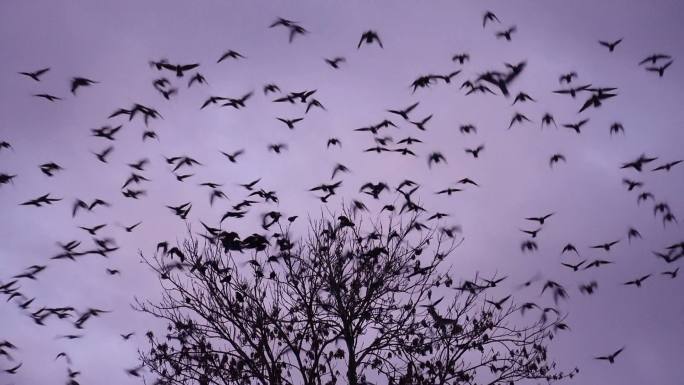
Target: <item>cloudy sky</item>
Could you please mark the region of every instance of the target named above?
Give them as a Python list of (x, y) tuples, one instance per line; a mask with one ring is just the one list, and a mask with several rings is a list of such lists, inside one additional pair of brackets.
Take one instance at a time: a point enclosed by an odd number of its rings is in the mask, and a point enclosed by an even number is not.
[[(156, 326), (154, 321), (129, 309), (134, 296), (154, 299), (160, 294), (157, 279), (139, 263), (138, 250), (150, 254), (158, 241), (182, 239), (187, 227), (164, 206), (193, 201), (188, 223), (218, 223), (219, 216), (247, 195), (239, 185), (261, 177), (260, 187), (277, 191), (281, 201), (277, 209), (291, 215), (316, 216), (324, 206), (308, 189), (328, 180), (336, 163), (349, 167), (339, 194), (328, 201), (331, 210), (356, 197), (362, 183), (383, 181), (394, 187), (405, 178), (420, 182), (424, 207), (451, 214), (447, 223), (462, 225), (465, 241), (448, 261), (467, 279), (476, 273), (508, 275), (504, 289), (510, 291), (532, 277), (557, 280), (567, 286), (571, 297), (562, 305), (572, 330), (555, 338), (552, 353), (562, 367), (580, 366), (581, 376), (567, 383), (677, 384), (684, 345), (684, 279), (661, 276), (661, 271), (676, 269), (651, 254), (684, 239), (680, 225), (664, 223), (652, 210), (656, 202), (667, 202), (675, 217), (684, 212), (684, 165), (653, 173), (651, 167), (684, 158), (684, 115), (681, 110), (684, 77), (677, 59), (684, 57), (681, 18), (684, 6), (680, 1), (428, 1), (200, 1), (6, 1), (0, 3), (0, 44), (3, 54), (0, 79), (0, 140), (11, 143), (12, 149), (0, 149), (0, 173), (18, 175), (12, 183), (0, 185), (0, 282), (5, 282), (28, 266), (49, 264), (37, 281), (22, 280), (20, 290), (35, 301), (28, 310), (48, 306), (97, 307), (114, 311), (89, 323), (84, 339), (69, 341), (55, 337), (75, 332), (69, 323), (51, 322), (40, 328), (13, 301), (0, 301), (0, 337), (20, 346), (13, 357), (24, 366), (14, 375), (0, 373), (0, 384), (45, 384), (66, 382), (66, 365), (54, 355), (65, 350), (86, 384), (139, 383), (123, 371), (136, 365), (144, 331)], [(490, 70), (505, 71), (504, 63), (528, 62), (511, 93), (526, 92), (537, 102), (517, 103), (500, 95), (466, 95), (460, 84)], [(96, 257), (70, 262), (48, 260), (60, 251), (57, 243), (78, 239), (89, 245), (89, 237), (79, 226), (108, 225), (97, 235), (114, 237), (121, 248), (107, 259)], [(418, 137), (424, 142), (413, 146), (417, 157), (362, 152), (375, 145), (371, 135), (353, 130), (378, 123), (389, 117), (400, 127), (383, 130), (379, 136)], [(579, 75), (572, 84), (619, 88), (600, 108), (577, 112), (589, 93), (573, 98), (551, 92), (560, 88), (558, 76), (573, 71)], [(261, 90), (266, 83), (276, 83), (283, 92), (311, 90), (328, 111), (272, 102)], [(121, 196), (121, 186), (132, 170), (125, 164), (149, 157), (147, 196), (137, 201)], [(149, 67), (148, 61), (165, 58), (174, 63), (196, 63), (209, 84), (186, 87), (189, 74), (182, 78)], [(154, 107), (164, 116), (145, 126), (142, 120), (106, 119), (117, 108), (130, 108), (135, 102)], [(537, 228), (523, 218), (555, 212), (538, 236), (539, 251), (522, 254), (519, 244), (527, 238), (520, 230)], [(202, 163), (185, 182), (177, 182), (163, 156), (189, 155)], [(91, 136), (91, 128), (123, 124), (106, 165), (93, 156), (111, 143)], [(199, 107), (210, 95), (236, 97), (254, 91), (245, 109)], [(421, 74), (446, 74), (460, 69), (453, 82), (411, 92), (411, 82)], [(653, 53), (669, 54), (675, 59), (662, 78), (637, 63)], [(279, 16), (297, 21), (310, 32), (289, 44), (287, 29), (267, 27)], [(424, 132), (385, 110), (402, 108), (420, 102), (410, 115), (414, 121), (433, 115)], [(599, 258), (615, 261), (613, 265), (575, 273), (559, 264)], [(433, 194), (466, 176), (481, 184), (449, 197)], [(197, 185), (208, 180), (221, 183), (229, 199), (209, 206), (209, 190)], [(640, 173), (619, 167), (643, 153), (659, 158)], [(71, 215), (73, 201), (107, 200), (112, 206)], [(180, 92), (166, 101), (151, 83), (164, 75)], [(18, 204), (47, 193), (64, 200), (42, 209)], [(366, 30), (378, 31), (385, 49), (373, 44), (356, 49), (360, 36)], [(69, 81), (78, 75), (99, 82), (70, 94)], [(54, 161), (65, 169), (50, 178), (40, 172), (38, 165)], [(539, 285), (515, 292), (516, 297), (541, 301)], [(627, 346), (614, 365), (592, 359)], [(598, 293), (589, 297), (576, 290), (579, 284), (598, 281)], [(449, 162), (428, 168), (427, 155), (439, 150)], [(38, 83), (17, 73), (51, 67)], [(482, 28), (482, 14), (491, 9), (502, 21)], [(246, 59), (215, 62), (229, 48), (241, 53)], [(621, 180), (626, 177), (645, 183), (641, 190), (628, 192)], [(622, 283), (650, 273), (654, 275), (639, 289)], [(495, 37), (496, 32), (516, 25), (511, 43)], [(259, 214), (275, 207), (257, 207), (244, 229), (251, 232)], [(560, 125), (589, 119), (580, 135)], [(246, 149), (236, 165), (219, 153)], [(559, 127), (540, 127), (543, 114), (552, 113)], [(471, 60), (461, 66), (450, 59), (458, 52), (469, 52)], [(292, 131), (275, 118), (304, 118)], [(609, 253), (588, 246), (620, 239)], [(624, 39), (611, 54), (597, 40), (619, 40)], [(268, 144), (287, 143), (288, 149), (279, 155), (267, 151)], [(323, 58), (346, 57), (338, 71), (327, 65)], [(516, 111), (533, 121), (508, 127)], [(653, 192), (655, 200), (636, 205), (640, 191)], [(581, 256), (560, 253), (568, 241), (577, 246)], [(561, 152), (567, 160), (549, 168), (549, 157)], [(33, 96), (44, 92), (63, 98), (53, 103)], [(613, 122), (623, 123), (625, 134), (609, 135)], [(155, 130), (160, 140), (140, 140), (144, 130)], [(329, 137), (339, 137), (343, 147), (325, 149)], [(644, 239), (627, 239), (628, 228), (638, 228)], [(477, 160), (463, 150), (485, 145)], [(478, 133), (464, 135), (458, 127), (475, 124)], [(137, 331), (130, 341), (122, 341), (118, 334)], [(143, 221), (131, 234), (121, 227)], [(371, 210), (383, 205), (363, 196)], [(106, 268), (120, 269), (121, 276), (108, 276)], [(14, 363), (0, 361), (0, 370)]]

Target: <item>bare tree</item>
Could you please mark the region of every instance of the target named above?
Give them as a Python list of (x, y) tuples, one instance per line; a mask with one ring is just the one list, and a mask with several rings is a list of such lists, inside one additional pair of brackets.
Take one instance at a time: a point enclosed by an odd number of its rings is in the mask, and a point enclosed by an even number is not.
[(505, 384), (527, 379), (558, 379), (575, 374), (555, 371), (555, 364), (548, 359), (546, 346), (557, 328), (563, 328), (562, 319), (540, 318), (531, 323), (518, 314), (521, 308), (507, 298), (496, 301), (486, 295), (493, 282), (476, 278), (456, 285), (449, 269), (441, 266), (459, 244), (451, 231), (426, 228), (418, 213), (406, 218), (389, 215), (366, 223), (351, 210), (343, 210), (343, 216), (324, 216), (310, 223), (308, 237), (294, 243), (289, 227), (279, 227), (279, 232), (267, 236), (255, 234), (242, 238), (236, 233), (207, 226), (203, 244), (192, 235), (176, 248), (162, 243), (153, 257), (144, 259), (159, 275), (163, 290), (160, 302), (137, 301), (137, 308), (168, 323), (165, 337), (147, 332), (150, 348), (140, 353), (143, 362), (163, 384), (194, 384), (333, 385), (341, 382), (353, 385), (372, 383), (393, 384)]

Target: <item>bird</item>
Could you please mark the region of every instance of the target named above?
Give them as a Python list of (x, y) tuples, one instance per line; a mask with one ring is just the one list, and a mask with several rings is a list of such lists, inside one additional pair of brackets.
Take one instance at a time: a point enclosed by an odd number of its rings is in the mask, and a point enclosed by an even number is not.
[(168, 63), (161, 63), (160, 67), (174, 72), (175, 72), (177, 77), (183, 77), (185, 72), (197, 68), (199, 65), (199, 63), (187, 64), (186, 65), (176, 64), (175, 65)]
[(100, 206), (104, 206), (109, 207), (110, 205), (109, 203), (103, 200), (99, 199), (95, 199), (89, 204), (83, 201), (84, 200), (77, 199), (74, 204), (72, 210), (72, 217), (75, 217), (79, 209), (84, 209), (88, 211), (92, 211), (95, 207)]
[(202, 105), (200, 108), (200, 110), (205, 108), (209, 105), (212, 104), (216, 104), (220, 101), (227, 100), (227, 98), (226, 97), (214, 96), (210, 96)]
[(128, 166), (136, 170), (140, 171), (144, 171), (144, 166), (150, 162), (149, 159), (145, 158), (143, 158), (138, 161), (133, 163), (129, 163)]
[(75, 95), (78, 88), (86, 86), (90, 86), (99, 82), (87, 78), (79, 77), (73, 77), (71, 81), (71, 93)]
[(562, 126), (566, 128), (569, 128), (573, 130), (578, 134), (582, 133), (581, 132), (581, 127), (588, 123), (589, 119), (584, 119), (576, 123), (563, 124)]
[(561, 264), (561, 265), (572, 269), (573, 271), (577, 272), (582, 265), (587, 261), (585, 260), (583, 260), (576, 264), (562, 263)]
[(282, 118), (278, 118), (276, 119), (284, 123), (290, 130), (294, 129), (296, 123), (302, 121), (303, 119), (304, 118), (286, 119)]
[(522, 232), (527, 234), (531, 236), (531, 238), (536, 238), (537, 235), (539, 231), (541, 231), (542, 228), (540, 228), (536, 230), (521, 230)]
[(670, 162), (663, 165), (657, 167), (651, 170), (652, 171), (658, 171), (662, 170), (670, 172), (671, 168), (683, 162), (684, 160), (678, 160), (676, 161)]
[(497, 301), (486, 300), (486, 303), (488, 303), (494, 306), (497, 310), (501, 310), (502, 309), (502, 305), (511, 298), (511, 295), (509, 295)]
[(188, 84), (188, 88), (189, 88), (194, 84), (192, 83), (204, 84), (208, 84), (207, 80), (206, 79), (203, 75), (198, 72), (194, 76), (189, 79)]
[(623, 178), (622, 183), (628, 186), (628, 191), (631, 191), (635, 189), (636, 188), (640, 188), (643, 186), (643, 182), (637, 181), (632, 180), (628, 178)]
[(37, 207), (41, 207), (43, 205), (50, 205), (54, 203), (62, 200), (62, 198), (51, 198), (49, 193), (47, 194), (46, 194), (22, 203), (19, 205), (32, 205)]
[(345, 172), (345, 173), (349, 172), (349, 169), (345, 166), (339, 163), (334, 167), (334, 168), (330, 179), (334, 179), (338, 172)]
[(124, 340), (128, 340), (136, 333), (132, 332), (131, 332), (124, 334), (120, 334), (121, 338)]
[(326, 143), (326, 148), (328, 148), (331, 146), (337, 146), (341, 147), (342, 145), (340, 139), (333, 137), (332, 137), (328, 139)]
[(346, 59), (343, 57), (334, 57), (336, 58), (328, 59), (324, 59), (326, 63), (335, 69), (339, 69), (339, 64), (342, 63), (346, 62)]
[(625, 348), (623, 347), (611, 354), (604, 356), (595, 357), (596, 360), (607, 360), (610, 364), (614, 364), (615, 360), (615, 359)]
[(22, 363), (17, 364), (19, 365), (15, 365), (15, 366), (8, 369), (5, 369), (4, 372), (10, 374), (16, 374), (18, 369), (24, 364)]
[(13, 183), (13, 179), (18, 176), (15, 174), (10, 174), (0, 173), (0, 185), (9, 183)]
[(641, 239), (642, 237), (639, 231), (636, 229), (632, 227), (631, 226), (628, 230), (628, 242), (632, 243), (631, 242), (632, 237), (633, 238), (637, 238)]
[(526, 121), (529, 122), (531, 122), (531, 120), (521, 113), (516, 113), (512, 118), (509, 124), (508, 129), (512, 129), (510, 128), (516, 123), (522, 123)]
[(89, 233), (90, 235), (95, 236), (99, 230), (107, 226), (106, 224), (101, 224), (99, 225), (98, 225), (91, 227), (80, 226), (79, 228)]
[(271, 84), (264, 85), (263, 90), (264, 94), (266, 95), (270, 92), (276, 93), (274, 92), (280, 92), (280, 88), (275, 84)]
[(609, 52), (613, 52), (617, 45), (621, 43), (623, 39), (621, 38), (612, 42), (604, 41), (599, 40), (599, 44), (603, 46), (608, 48)]
[(651, 274), (646, 274), (648, 275), (641, 276), (641, 277), (624, 283), (624, 285), (630, 286), (628, 285), (633, 285), (637, 287), (641, 287), (643, 282), (651, 276)]
[(63, 168), (59, 165), (53, 162), (49, 162), (47, 163), (41, 164), (39, 167), (41, 172), (42, 172), (49, 177), (52, 177), (54, 174), (54, 172), (63, 170)]
[(545, 221), (555, 214), (554, 212), (541, 216), (537, 217), (529, 217), (525, 218), (525, 220), (538, 222), (540, 226), (543, 225), (544, 225)]
[(428, 159), (428, 166), (431, 167), (433, 163), (437, 164), (442, 162), (447, 163), (446, 159), (442, 153), (438, 152), (433, 152), (429, 154)]
[(126, 226), (124, 227), (125, 231), (129, 233), (131, 232), (143, 222), (141, 221), (138, 222), (130, 226)]
[(473, 149), (470, 149), (466, 148), (465, 151), (466, 153), (471, 154), (474, 158), (478, 158), (481, 151), (484, 150), (484, 145), (479, 145), (479, 146)]
[(220, 63), (225, 60), (229, 58), (234, 59), (244, 59), (245, 57), (241, 54), (233, 50), (229, 50), (227, 51), (221, 55), (217, 62), (218, 63)]
[(566, 162), (566, 160), (565, 156), (559, 153), (556, 153), (551, 156), (549, 160), (549, 166), (552, 167), (553, 167), (553, 165), (561, 161)]
[(100, 128), (92, 129), (91, 128), (92, 136), (103, 138), (111, 141), (115, 141), (114, 134), (120, 131), (123, 125), (115, 126), (117, 127), (112, 127), (107, 125)]
[(452, 56), (452, 60), (453, 62), (457, 62), (462, 65), (467, 61), (471, 60), (470, 59), (470, 55), (467, 53), (460, 53)]
[(605, 100), (617, 96), (617, 94), (607, 93), (595, 93), (584, 103), (578, 112), (580, 113), (591, 107), (597, 108), (601, 106), (604, 99)]
[(253, 94), (253, 92), (249, 92), (238, 98), (226, 98), (224, 99), (229, 101), (221, 105), (224, 106), (230, 106), (235, 108), (236, 109), (244, 108), (246, 106), (245, 103)]
[(614, 134), (623, 133), (624, 135), (625, 131), (624, 128), (622, 124), (618, 122), (614, 122), (616, 123), (611, 124), (609, 133), (610, 133), (611, 137)]
[(531, 240), (526, 240), (521, 243), (521, 251), (525, 252), (526, 251), (536, 251), (538, 248), (537, 243)]
[(31, 72), (19, 72), (19, 74), (26, 76), (38, 82), (40, 81), (40, 77), (49, 71), (51, 69), (48, 67)]
[(289, 147), (284, 143), (279, 143), (275, 144), (269, 144), (268, 146), (268, 150), (271, 151), (272, 151), (277, 154), (280, 154), (282, 150), (285, 150)]
[(671, 271), (665, 271), (660, 274), (668, 276), (673, 279), (677, 277), (679, 269), (680, 268), (677, 268)]
[(580, 285), (579, 288), (580, 292), (586, 294), (590, 295), (594, 293), (598, 287), (598, 283), (596, 281), (592, 281), (589, 283)]
[(573, 71), (568, 73), (560, 75), (559, 79), (559, 83), (561, 84), (566, 83), (568, 84), (571, 83), (574, 78), (578, 77), (578, 74), (575, 72)]
[(228, 160), (232, 163), (236, 163), (237, 161), (237, 157), (243, 154), (244, 154), (244, 149), (239, 149), (232, 153), (228, 153), (221, 151), (221, 155), (222, 154), (229, 159)]
[(408, 114), (419, 105), (419, 101), (401, 110), (387, 110), (387, 112), (395, 114), (401, 116), (405, 120), (409, 120)]
[(363, 43), (367, 45), (371, 44), (375, 42), (381, 47), (379, 48), (384, 48), (381, 40), (377, 32), (372, 30), (367, 30), (369, 31), (364, 32), (361, 37), (356, 48), (359, 49)]
[(93, 153), (99, 161), (103, 163), (107, 163), (107, 156), (114, 150), (114, 146), (108, 146), (100, 152), (99, 153), (93, 152)]
[(410, 122), (420, 130), (425, 131), (425, 125), (433, 116), (432, 114), (420, 121), (415, 122), (411, 121)]
[(512, 105), (514, 105), (519, 102), (525, 102), (530, 101), (535, 102), (537, 101), (527, 94), (523, 92), (521, 92), (517, 94)]
[(655, 65), (659, 60), (664, 59), (671, 59), (671, 56), (667, 54), (652, 54), (641, 61), (640, 60), (639, 65), (643, 65), (649, 63), (650, 61), (650, 64)]
[(49, 94), (43, 93), (41, 94), (34, 94), (33, 96), (46, 99), (47, 100), (52, 102), (60, 100), (62, 100), (62, 98)]
[(599, 244), (591, 246), (590, 247), (590, 248), (595, 249), (602, 249), (606, 251), (610, 251), (611, 247), (615, 245), (621, 241), (617, 240), (616, 241), (608, 242), (603, 244)]
[(648, 71), (658, 73), (659, 77), (663, 77), (664, 75), (665, 70), (672, 65), (673, 61), (672, 60), (659, 67), (646, 67), (647, 72)]
[(495, 36), (498, 38), (506, 38), (504, 39), (510, 42), (512, 39), (511, 35), (518, 30), (516, 26), (512, 26), (507, 29), (502, 31), (497, 32)]
[(579, 92), (588, 91), (588, 89), (592, 86), (589, 84), (585, 85), (576, 87), (567, 88), (567, 89), (554, 90), (553, 93), (560, 94), (565, 94), (569, 95), (574, 99), (577, 95)]
[(644, 165), (652, 162), (658, 159), (657, 157), (648, 157), (644, 154), (641, 154), (636, 160), (625, 163), (619, 168), (623, 169), (634, 168), (636, 171), (641, 172)]
[(483, 28), (486, 26), (487, 22), (492, 22), (497, 21), (495, 22), (500, 23), (500, 21), (496, 15), (491, 11), (486, 11), (483, 16), (483, 24), (482, 22)]

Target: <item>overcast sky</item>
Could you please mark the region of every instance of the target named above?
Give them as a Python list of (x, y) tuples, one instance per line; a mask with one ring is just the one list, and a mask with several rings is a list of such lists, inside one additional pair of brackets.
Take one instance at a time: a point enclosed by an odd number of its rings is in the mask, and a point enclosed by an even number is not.
[[(308, 1), (3, 1), (0, 5), (0, 141), (8, 141), (14, 149), (0, 149), (0, 173), (18, 174), (13, 183), (0, 185), (0, 283), (33, 264), (49, 264), (37, 281), (21, 281), (21, 291), (36, 299), (31, 309), (49, 306), (97, 307), (114, 311), (89, 323), (83, 339), (70, 341), (54, 337), (75, 332), (70, 324), (53, 321), (40, 328), (13, 302), (0, 301), (0, 337), (18, 345), (14, 360), (24, 363), (16, 375), (0, 374), (0, 384), (45, 384), (66, 382), (66, 365), (54, 355), (68, 351), (83, 384), (137, 384), (123, 370), (137, 365), (137, 348), (144, 348), (144, 331), (156, 326), (153, 320), (129, 309), (134, 296), (153, 299), (160, 294), (157, 279), (139, 263), (138, 250), (151, 254), (158, 241), (182, 239), (187, 226), (164, 206), (193, 201), (189, 222), (197, 226), (200, 219), (215, 225), (222, 214), (247, 195), (237, 184), (261, 178), (260, 187), (279, 192), (280, 206), (255, 208), (251, 221), (255, 224), (259, 214), (273, 208), (304, 218), (319, 215), (322, 203), (307, 189), (329, 180), (336, 162), (349, 167), (339, 194), (327, 203), (332, 210), (357, 197), (362, 183), (384, 181), (394, 187), (406, 177), (422, 184), (421, 200), (428, 210), (451, 213), (448, 223), (462, 225), (466, 241), (448, 260), (465, 280), (478, 273), (508, 275), (503, 290), (511, 290), (533, 276), (556, 280), (567, 286), (571, 298), (562, 305), (572, 330), (555, 338), (551, 352), (561, 367), (582, 370), (570, 384), (681, 384), (681, 358), (684, 353), (684, 279), (661, 276), (661, 271), (676, 269), (651, 254), (684, 238), (679, 224), (663, 225), (662, 215), (653, 216), (653, 200), (637, 205), (638, 191), (627, 192), (623, 177), (641, 181), (657, 202), (667, 202), (675, 216), (684, 221), (684, 164), (669, 171), (651, 172), (652, 166), (684, 158), (683, 72), (678, 62), (684, 55), (681, 1)], [(512, 98), (478, 94), (466, 96), (460, 84), (488, 70), (505, 71), (504, 63), (528, 62), (511, 93), (526, 92), (537, 101), (512, 105)], [(48, 260), (60, 251), (56, 243), (77, 239), (90, 243), (82, 227), (102, 223), (109, 224), (99, 235), (114, 237), (121, 248), (107, 259), (92, 256), (78, 262)], [(352, 130), (377, 123), (389, 117), (400, 126), (380, 132), (397, 140), (410, 135), (424, 141), (413, 146), (418, 158), (361, 152), (375, 145), (370, 134)], [(580, 75), (571, 83), (618, 88), (616, 96), (597, 108), (577, 114), (588, 93), (574, 99), (556, 93), (559, 75), (574, 70)], [(285, 92), (315, 89), (327, 111), (273, 102), (261, 92), (266, 83), (275, 83)], [(147, 196), (137, 201), (123, 197), (119, 189), (132, 170), (125, 164), (149, 157)], [(186, 87), (190, 73), (181, 79), (149, 67), (148, 61), (165, 58), (174, 63), (198, 63), (209, 84)], [(134, 102), (154, 107), (164, 116), (145, 127), (141, 120), (106, 119), (116, 108), (129, 108)], [(538, 235), (538, 252), (521, 253), (522, 230), (537, 227), (523, 218), (556, 212)], [(203, 164), (187, 170), (196, 175), (178, 183), (162, 156), (190, 155)], [(107, 165), (93, 156), (111, 143), (90, 135), (90, 129), (123, 123)], [(411, 81), (427, 73), (445, 74), (461, 69), (450, 85), (440, 84), (411, 93)], [(245, 109), (200, 107), (209, 95), (238, 97), (253, 91)], [(675, 59), (662, 78), (637, 63), (653, 53), (667, 53)], [(297, 21), (310, 32), (289, 44), (287, 29), (267, 27), (279, 16)], [(433, 115), (424, 132), (385, 111), (419, 103), (410, 118), (417, 120)], [(615, 261), (613, 265), (575, 273), (559, 264), (597, 258)], [(72, 202), (99, 198), (113, 205), (71, 217)], [(222, 183), (229, 199), (209, 206), (209, 191), (197, 185), (208, 180)], [(643, 153), (659, 157), (642, 174), (619, 167)], [(449, 197), (433, 194), (467, 176), (481, 184)], [(152, 81), (165, 75), (180, 92), (167, 101), (153, 88)], [(64, 200), (42, 209), (18, 204), (49, 192)], [(380, 34), (384, 50), (374, 44), (356, 49), (361, 34), (370, 28)], [(538, 285), (515, 293), (519, 300), (548, 301)], [(99, 83), (69, 93), (69, 80), (78, 75)], [(52, 161), (65, 168), (50, 179), (41, 173), (37, 165)], [(627, 346), (614, 365), (592, 359)], [(599, 281), (598, 293), (588, 297), (577, 290), (578, 284)], [(427, 155), (435, 150), (444, 154), (448, 163), (427, 167)], [(17, 73), (51, 67), (38, 83)], [(215, 62), (228, 48), (240, 52), (246, 59)], [(229, 162), (218, 151), (246, 150), (236, 165)], [(482, 14), (491, 9), (502, 21), (482, 28)], [(560, 125), (589, 118), (580, 135)], [(517, 25), (511, 42), (495, 38), (495, 32)], [(642, 288), (624, 286), (623, 282), (652, 273)], [(552, 113), (560, 128), (540, 127), (542, 115)], [(508, 127), (515, 112), (522, 112), (533, 121)], [(292, 131), (275, 119), (305, 117)], [(568, 241), (577, 246), (582, 257), (559, 253)], [(347, 58), (337, 71), (323, 61), (338, 55)], [(611, 54), (597, 41), (624, 39)], [(609, 253), (588, 246), (621, 239)], [(289, 146), (280, 156), (268, 151), (267, 145), (282, 142)], [(450, 60), (457, 53), (469, 52), (471, 60), (462, 66)], [(609, 135), (609, 126), (616, 121), (624, 124), (625, 134)], [(549, 157), (561, 152), (568, 161), (549, 168)], [(53, 103), (31, 95), (49, 92), (64, 99)], [(467, 123), (477, 126), (477, 134), (463, 135), (457, 128)], [(155, 130), (160, 140), (140, 140), (145, 129)], [(644, 239), (626, 239), (629, 227), (638, 228)], [(325, 149), (329, 137), (339, 137), (343, 147)], [(485, 145), (477, 160), (463, 150)], [(363, 201), (376, 211), (382, 204), (364, 196)], [(121, 229), (139, 221), (143, 223), (131, 234)], [(104, 268), (120, 269), (122, 276), (108, 276)], [(118, 336), (131, 331), (138, 333), (127, 342)], [(14, 365), (0, 359), (0, 370)]]

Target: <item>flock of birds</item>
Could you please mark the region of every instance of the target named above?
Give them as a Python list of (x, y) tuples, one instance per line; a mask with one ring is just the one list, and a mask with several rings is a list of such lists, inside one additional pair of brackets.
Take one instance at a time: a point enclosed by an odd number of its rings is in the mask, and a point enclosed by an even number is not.
[[(108, 310), (94, 308), (80, 309), (71, 306), (53, 307), (38, 304), (38, 299), (23, 291), (20, 284), (25, 280), (38, 280), (51, 264), (78, 260), (89, 255), (109, 256), (119, 248), (114, 237), (101, 235), (109, 225), (104, 223), (89, 227), (78, 227), (93, 240), (91, 247), (85, 247), (82, 240), (70, 240), (59, 244), (59, 251), (44, 264), (33, 265), (0, 281), (0, 293), (38, 326), (44, 326), (55, 318), (73, 323), (74, 333), (57, 337), (71, 340), (80, 339), (88, 321), (107, 314)], [(427, 133), (433, 115), (416, 116), (418, 101), (411, 105), (387, 110), (381, 122), (354, 129), (360, 135), (368, 135), (370, 145), (360, 151), (380, 154), (397, 154), (418, 159), (422, 157), (429, 169), (447, 163), (447, 156), (439, 151), (419, 151), (420, 135)], [(503, 69), (486, 71), (469, 79), (455, 80), (464, 76), (464, 67), (471, 58), (467, 52), (453, 54), (452, 61), (459, 67), (450, 73), (421, 75), (411, 83), (412, 93), (438, 85), (457, 85), (466, 95), (489, 94), (513, 99), (512, 105), (520, 106), (537, 101), (522, 90), (513, 95), (511, 88), (526, 68), (526, 62), (505, 65)], [(653, 210), (665, 226), (677, 226), (677, 218), (667, 202), (658, 200), (635, 176), (645, 172), (673, 172), (682, 160), (661, 161), (658, 157), (643, 154), (619, 166), (626, 172), (623, 182), (628, 192), (634, 194), (637, 205), (651, 201)], [(578, 73), (570, 72), (559, 75), (560, 86), (553, 93), (567, 96), (572, 100), (580, 99), (577, 121), (559, 124), (579, 135), (590, 119), (583, 114), (618, 96), (617, 88), (577, 83)], [(91, 135), (106, 144), (102, 150), (93, 153), (94, 160), (107, 164), (123, 126), (139, 118), (145, 126), (163, 117), (156, 108), (137, 103), (116, 110), (106, 117), (107, 124), (91, 130)], [(279, 203), (278, 192), (261, 187), (261, 177), (241, 184), (247, 197), (222, 214), (220, 222), (245, 218), (253, 207), (268, 206), (267, 212), (261, 213), (262, 227), (265, 232), (282, 220), (296, 221), (297, 215), (287, 215), (271, 208)], [(201, 87), (208, 83), (200, 63), (181, 64), (162, 59), (150, 61), (150, 68), (161, 76), (152, 81), (152, 86), (165, 101), (178, 96), (181, 87)], [(263, 85), (263, 97), (304, 110), (302, 117), (293, 118), (275, 117), (285, 128), (295, 130), (313, 110), (327, 111), (316, 90), (282, 91), (277, 84)], [(369, 199), (379, 200), (394, 191), (403, 196), (403, 205), (395, 207), (396, 201), (384, 205), (381, 211), (418, 213), (427, 211), (413, 196), (422, 186), (407, 178), (396, 187), (381, 181), (364, 183), (358, 192)], [(578, 260), (564, 260), (561, 265), (575, 271), (600, 268), (616, 262), (607, 258), (612, 250), (625, 242), (621, 237), (588, 247), (605, 252), (606, 257), (592, 260), (582, 259), (580, 249), (570, 242), (559, 251)], [(131, 175), (121, 182), (120, 194), (129, 199), (146, 199), (145, 185), (152, 182), (143, 174), (156, 153), (127, 164)], [(537, 251), (537, 240), (545, 224), (554, 220), (555, 212), (524, 218), (532, 227), (520, 230), (525, 236), (520, 245), (522, 252)], [(194, 176), (193, 169), (203, 163), (183, 153), (163, 157), (169, 170), (178, 181), (186, 182)], [(351, 170), (339, 162), (331, 172), (331, 179), (309, 188), (323, 204), (336, 195), (343, 182), (341, 176)], [(210, 96), (197, 105), (198, 109), (228, 107), (236, 109), (248, 108), (249, 101), (256, 96), (254, 91), (237, 96)], [(23, 364), (15, 359), (20, 349), (8, 339), (0, 342), (0, 370), (9, 375), (19, 373)], [(655, 52), (637, 64), (662, 78), (674, 62), (670, 55)], [(111, 204), (102, 199), (76, 200), (72, 204), (72, 217), (109, 208)], [(675, 279), (680, 268), (674, 267), (653, 273), (640, 274), (624, 282), (626, 286), (642, 287), (649, 278)], [(286, 30), (290, 42), (310, 33), (299, 22), (280, 18), (268, 27)], [(684, 257), (684, 240), (653, 253), (669, 267)], [(38, 208), (55, 204), (64, 204), (65, 197), (45, 193), (18, 204)], [(467, 177), (434, 193), (450, 196), (469, 188), (480, 188), (475, 180)], [(208, 190), (210, 205), (228, 198), (218, 181), (199, 182), (199, 187)], [(550, 292), (556, 304), (568, 296), (567, 287), (549, 279), (542, 285), (541, 293)], [(70, 93), (81, 96), (89, 87), (103, 86), (97, 80), (74, 76), (71, 80)], [(357, 50), (368, 46), (385, 47), (378, 31), (368, 30), (358, 39)], [(268, 235), (255, 234), (237, 242), (241, 248), (264, 248), (269, 242)], [(192, 209), (193, 201), (166, 205), (171, 213), (185, 221)], [(59, 352), (54, 359), (64, 359), (68, 367), (68, 384), (77, 385), (80, 372), (73, 369), (68, 352)], [(36, 165), (50, 179), (66, 171), (57, 161)], [(0, 187), (9, 188), (21, 180), (21, 176), (0, 169)], [(27, 80), (38, 83), (51, 72), (49, 67), (20, 73)], [(389, 128), (398, 129), (403, 125), (416, 130), (399, 140), (380, 134)], [(483, 15), (482, 26), (486, 31), (502, 24), (498, 16), (489, 10)], [(517, 111), (508, 122), (508, 129), (534, 122), (531, 118)], [(495, 30), (494, 37), (510, 42), (514, 40), (517, 26)], [(227, 50), (218, 57), (216, 63), (234, 60), (248, 60), (246, 56), (234, 50)], [(247, 150), (237, 149), (232, 151), (219, 151), (228, 163), (238, 163)], [(158, 247), (171, 258), (183, 259), (182, 251), (161, 241)], [(324, 59), (332, 70), (343, 70), (347, 58), (340, 56)], [(612, 364), (626, 347), (621, 347), (614, 352), (594, 357)], [(59, 103), (63, 96), (45, 92), (32, 95), (48, 102)], [(11, 156), (14, 149), (10, 141), (0, 140), (0, 157)], [(579, 284), (580, 292), (589, 295), (597, 293), (598, 282)], [(341, 138), (331, 137), (321, 146), (327, 151), (342, 146)], [(288, 148), (287, 143), (271, 143), (267, 149), (276, 154), (284, 154)], [(459, 225), (445, 226), (439, 229), (445, 236), (456, 237), (460, 230)], [(610, 52), (617, 50), (623, 39), (598, 42)], [(547, 112), (540, 120), (542, 127), (558, 125), (553, 115)], [(484, 144), (464, 151), (475, 159), (479, 158), (486, 148)], [(156, 132), (148, 128), (142, 133), (142, 141), (160, 140)], [(562, 153), (555, 153), (548, 160), (552, 168), (567, 159)], [(477, 126), (470, 124), (458, 127), (463, 135), (477, 134)], [(641, 238), (640, 231), (631, 227), (626, 235), (629, 242)], [(609, 127), (610, 134), (625, 134), (623, 125), (617, 122)], [(354, 210), (368, 210), (362, 198), (351, 200)], [(428, 223), (448, 217), (448, 213), (430, 212)], [(142, 220), (123, 227), (125, 233), (135, 232)], [(142, 366), (125, 370), (130, 376), (141, 376)], [(540, 307), (530, 301), (520, 306), (521, 312)], [(120, 269), (106, 268), (107, 275), (121, 275)], [(221, 231), (203, 224), (209, 235)], [(121, 333), (122, 340), (129, 340), (135, 333)], [(428, 224), (418, 223), (417, 230), (428, 228)]]

